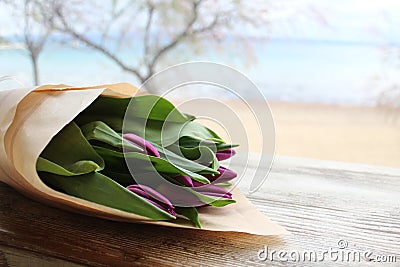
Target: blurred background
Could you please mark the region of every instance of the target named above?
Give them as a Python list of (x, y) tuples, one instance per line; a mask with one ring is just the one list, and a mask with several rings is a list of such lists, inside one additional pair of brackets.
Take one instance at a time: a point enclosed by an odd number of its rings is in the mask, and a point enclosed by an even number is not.
[[(268, 1), (166, 0), (142, 1), (116, 0), (112, 1), (72, 0), (63, 1), (19, 0), (14, 1), (0, 0), (0, 80), (0, 90), (51, 83), (61, 83), (78, 86), (120, 82), (129, 82), (138, 86), (162, 68), (187, 61), (202, 60), (221, 63), (234, 67), (247, 75), (257, 84), (268, 100), (275, 119), (276, 135), (276, 153), (286, 155), (400, 167), (400, 3), (395, 0), (365, 1), (361, 0), (290, 0)], [(157, 94), (157, 84), (146, 89)], [(242, 93), (251, 99), (252, 93), (244, 88)], [(261, 151), (256, 144), (249, 148), (253, 151)], [(250, 134), (255, 126), (249, 124)], [(261, 100), (254, 97), (254, 104)], [(237, 112), (248, 112), (239, 108)]]

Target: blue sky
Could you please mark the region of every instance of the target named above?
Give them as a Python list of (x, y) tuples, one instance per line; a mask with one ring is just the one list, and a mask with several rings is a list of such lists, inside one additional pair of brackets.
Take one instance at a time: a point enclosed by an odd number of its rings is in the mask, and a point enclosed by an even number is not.
[[(277, 37), (286, 37), (300, 39), (365, 42), (392, 43), (400, 43), (400, 5), (400, 1), (396, 0), (380, 0), (376, 1), (362, 0), (283, 0), (281, 5), (284, 6), (279, 12), (271, 12), (272, 18), (272, 36)], [(293, 25), (284, 27), (288, 23)]]
[[(269, 35), (273, 38), (282, 38), (314, 40), (342, 41), (347, 42), (369, 42), (386, 44), (389, 43), (400, 43), (400, 0), (380, 0), (376, 1), (362, 0), (276, 0), (266, 2), (268, 7), (270, 7), (270, 20), (271, 22)], [(0, 35), (11, 35), (18, 34), (18, 29), (9, 11), (5, 7), (0, 7)], [(258, 35), (258, 31), (253, 31), (251, 35)]]

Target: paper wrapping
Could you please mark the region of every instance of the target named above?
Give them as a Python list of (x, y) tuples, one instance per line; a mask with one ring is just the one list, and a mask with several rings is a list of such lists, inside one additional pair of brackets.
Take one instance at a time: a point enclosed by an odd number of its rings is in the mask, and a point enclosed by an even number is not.
[[(0, 92), (0, 180), (11, 186), (23, 194), (44, 204), (78, 213), (110, 220), (160, 225), (173, 227), (194, 228), (188, 221), (181, 219), (170, 221), (156, 221), (137, 215), (101, 205), (68, 195), (54, 190), (45, 185), (38, 176), (36, 169), (36, 161), (41, 153), (53, 137), (96, 99), (101, 95), (122, 98), (142, 94), (136, 87), (125, 83), (78, 88), (65, 85), (47, 85), (32, 89), (23, 89), (4, 91)], [(202, 230), (242, 232), (259, 235), (278, 235), (287, 233), (285, 229), (274, 223), (258, 211), (237, 188), (232, 193), (237, 202), (222, 208), (206, 207), (199, 210), (199, 217), (203, 226)]]

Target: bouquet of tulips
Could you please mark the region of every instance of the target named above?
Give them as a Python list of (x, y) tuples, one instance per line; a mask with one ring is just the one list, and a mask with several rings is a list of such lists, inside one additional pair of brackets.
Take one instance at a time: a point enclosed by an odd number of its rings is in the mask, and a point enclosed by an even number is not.
[[(237, 176), (235, 172), (220, 165), (220, 161), (225, 160), (236, 154), (231, 145), (226, 143), (214, 132), (196, 121), (194, 116), (181, 113), (166, 99), (153, 95), (143, 95), (130, 98), (114, 98), (101, 96), (62, 129), (49, 143), (38, 159), (37, 170), (41, 179), (52, 188), (80, 198), (120, 210), (129, 212), (156, 220), (172, 220), (179, 216), (188, 219), (197, 227), (201, 227), (197, 209), (207, 205), (222, 207), (235, 202), (227, 189), (230, 185), (229, 181)], [(172, 136), (174, 129), (180, 129), (167, 145), (163, 146), (161, 133)], [(141, 184), (134, 176), (139, 177), (146, 182), (153, 181), (151, 185)], [(123, 125), (124, 117), (127, 122), (123, 133)], [(166, 124), (175, 124), (171, 128)], [(127, 165), (132, 165), (133, 172)], [(162, 181), (155, 181), (156, 176)], [(133, 107), (127, 110), (128, 104)], [(140, 128), (140, 121), (144, 122)], [(130, 114), (124, 114), (128, 110)]]
[(264, 235), (286, 234), (284, 229), (272, 222), (258, 211), (254, 207), (238, 189), (230, 187), (230, 181), (238, 175), (220, 164), (235, 154), (234, 146), (223, 141), (216, 133), (196, 121), (194, 116), (180, 112), (166, 99), (153, 95), (147, 95), (130, 84), (112, 84), (89, 87), (73, 87), (65, 85), (46, 85), (41, 87), (4, 91), (0, 92), (0, 180), (27, 196), (48, 205), (83, 214), (111, 220), (218, 231), (233, 231)]

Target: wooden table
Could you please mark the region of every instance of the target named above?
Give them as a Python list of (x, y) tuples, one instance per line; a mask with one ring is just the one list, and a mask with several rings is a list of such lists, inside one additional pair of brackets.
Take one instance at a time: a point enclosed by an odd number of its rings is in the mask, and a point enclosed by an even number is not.
[[(261, 250), (268, 246), (269, 252), (273, 250), (304, 253), (311, 251), (322, 252), (326, 250), (370, 252), (370, 256), (385, 256), (380, 260), (395, 260), (387, 256), (395, 256), (398, 263), (385, 263), (378, 266), (400, 266), (400, 170), (380, 167), (285, 157), (277, 157), (268, 180), (260, 190), (249, 197), (254, 204), (271, 219), (287, 228), (292, 234), (288, 236), (274, 237), (264, 237), (235, 233), (216, 233), (204, 231), (188, 230), (113, 222), (74, 214), (51, 208), (27, 199), (7, 186), (0, 183), (0, 266), (79, 266), (84, 265), (107, 266), (124, 266), (128, 265), (159, 266), (175, 265), (186, 266), (225, 266), (310, 265), (308, 258), (304, 261), (293, 262), (293, 258), (281, 254), (282, 259), (288, 258), (288, 262), (283, 262), (277, 259), (262, 261), (258, 256), (265, 257)], [(361, 258), (361, 262), (332, 261), (336, 258), (326, 258), (318, 265), (358, 265), (365, 266), (377, 264)], [(347, 248), (340, 250), (338, 246), (347, 246)]]

